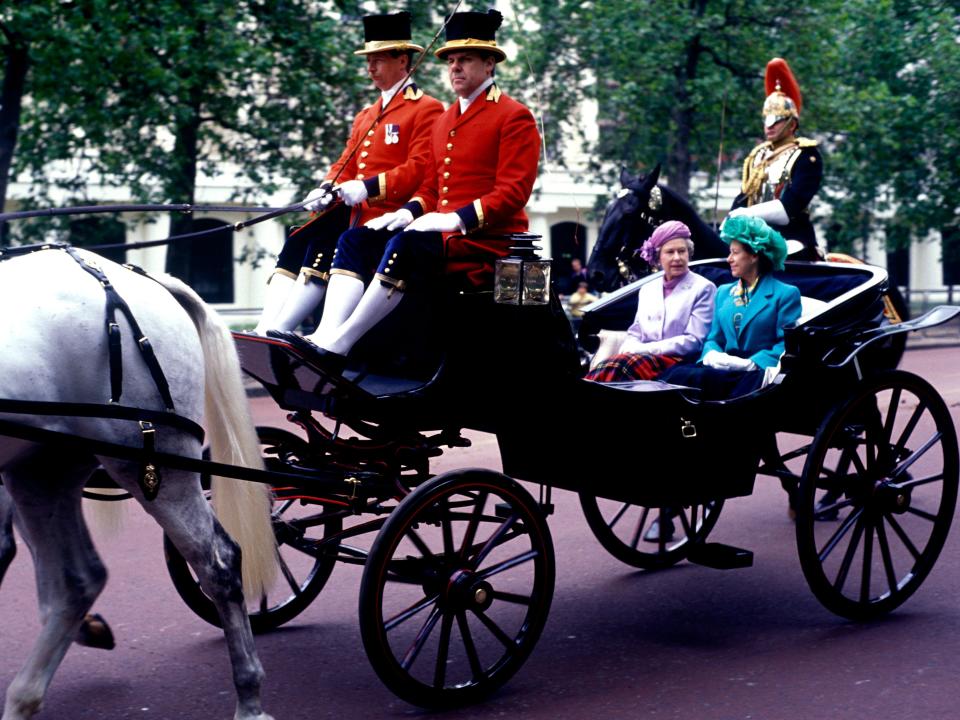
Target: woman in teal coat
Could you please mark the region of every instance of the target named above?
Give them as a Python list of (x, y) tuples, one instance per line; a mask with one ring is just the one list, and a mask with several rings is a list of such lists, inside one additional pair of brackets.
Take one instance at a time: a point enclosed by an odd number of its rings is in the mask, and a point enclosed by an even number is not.
[(796, 321), (801, 313), (800, 291), (795, 287), (777, 280), (771, 273), (782, 269), (787, 253), (785, 239), (759, 218), (748, 216), (728, 217), (721, 229), (721, 238), (731, 246), (727, 260), (735, 281), (720, 286), (716, 294), (714, 316), (698, 364), (674, 366), (659, 379), (675, 384), (703, 388), (703, 399), (719, 399), (739, 396), (760, 388), (765, 368), (776, 366), (784, 349), (784, 327)]

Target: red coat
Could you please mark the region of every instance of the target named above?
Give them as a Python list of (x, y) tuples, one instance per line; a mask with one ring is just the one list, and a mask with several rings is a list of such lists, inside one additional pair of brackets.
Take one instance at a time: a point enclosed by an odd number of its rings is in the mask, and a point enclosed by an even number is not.
[(476, 99), (462, 116), (458, 100), (435, 122), (431, 143), (431, 167), (409, 206), (416, 214), (431, 211), (459, 213), (468, 234), (447, 234), (444, 241), (447, 273), (465, 272), (475, 286), (488, 285), (495, 258), (508, 254), (507, 243), (486, 236), (527, 231), (528, 220), (524, 210), (536, 179), (540, 148), (540, 137), (534, 117), (529, 109), (501, 92), (495, 84)]
[[(443, 111), (442, 104), (411, 84), (389, 103), (383, 116), (373, 125), (382, 107), (382, 98), (358, 113), (354, 120), (350, 137), (342, 155), (332, 166), (324, 180), (332, 181), (335, 177), (338, 184), (355, 179), (364, 181), (368, 192), (368, 200), (353, 209), (351, 221), (358, 226), (370, 219), (399, 208), (406, 202), (421, 183), (429, 162), (431, 133), (435, 121)], [(350, 153), (356, 147), (357, 151), (350, 158)]]

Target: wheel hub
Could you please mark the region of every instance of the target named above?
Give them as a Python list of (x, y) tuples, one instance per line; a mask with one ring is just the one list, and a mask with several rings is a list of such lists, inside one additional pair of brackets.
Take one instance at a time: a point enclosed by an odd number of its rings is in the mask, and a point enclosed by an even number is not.
[(486, 610), (493, 603), (493, 588), (488, 582), (477, 577), (474, 572), (464, 569), (458, 569), (452, 573), (445, 595), (445, 600), (454, 607), (462, 609)]

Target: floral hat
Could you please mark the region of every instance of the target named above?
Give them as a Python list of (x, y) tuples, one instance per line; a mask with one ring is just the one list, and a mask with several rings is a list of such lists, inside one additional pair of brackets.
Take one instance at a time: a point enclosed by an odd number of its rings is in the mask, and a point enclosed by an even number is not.
[(771, 262), (774, 270), (782, 270), (784, 266), (784, 261), (788, 253), (786, 242), (782, 235), (768, 225), (765, 221), (758, 217), (745, 215), (728, 216), (721, 228), (721, 239), (727, 244), (735, 240), (750, 248), (753, 253), (763, 255)]

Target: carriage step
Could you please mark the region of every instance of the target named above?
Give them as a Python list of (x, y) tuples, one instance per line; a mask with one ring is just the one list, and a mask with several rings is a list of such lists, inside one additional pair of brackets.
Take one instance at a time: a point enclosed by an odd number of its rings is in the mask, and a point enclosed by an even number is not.
[(717, 542), (697, 543), (691, 546), (687, 560), (692, 563), (715, 569), (733, 569), (749, 567), (753, 565), (753, 552), (748, 550)]

